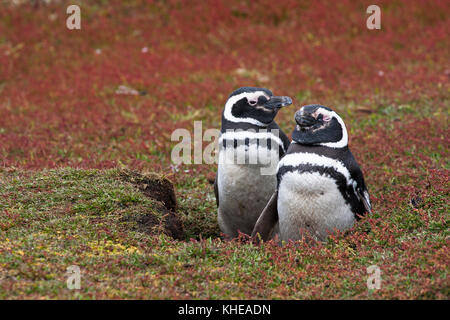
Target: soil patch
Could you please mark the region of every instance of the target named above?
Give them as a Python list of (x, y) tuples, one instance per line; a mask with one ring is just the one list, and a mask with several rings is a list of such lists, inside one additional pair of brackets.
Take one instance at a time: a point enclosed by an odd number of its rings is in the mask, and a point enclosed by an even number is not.
[[(166, 178), (155, 173), (149, 173), (145, 174), (135, 171), (125, 169), (120, 171), (119, 175), (122, 180), (131, 183), (136, 187), (146, 196), (161, 203), (156, 209), (161, 212), (164, 220), (162, 224), (163, 230), (161, 231), (175, 239), (184, 239), (185, 235), (182, 221), (176, 211), (177, 205), (175, 191), (172, 182)], [(150, 233), (155, 225), (159, 223), (158, 219), (150, 213), (147, 215), (136, 219), (140, 231)]]

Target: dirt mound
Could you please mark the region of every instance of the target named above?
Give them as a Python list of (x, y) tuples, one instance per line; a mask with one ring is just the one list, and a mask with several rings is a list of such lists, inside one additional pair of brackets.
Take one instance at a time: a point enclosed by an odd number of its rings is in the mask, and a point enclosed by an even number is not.
[(130, 170), (126, 169), (120, 171), (120, 177), (125, 181), (129, 182), (133, 184), (137, 187), (148, 197), (158, 201), (162, 203), (168, 210), (175, 211), (177, 206), (175, 193), (173, 185), (170, 180), (162, 176), (155, 173), (151, 173), (145, 174)]
[[(124, 168), (119, 174), (121, 179), (134, 185), (146, 196), (163, 204), (157, 209), (162, 212), (164, 221), (162, 233), (163, 232), (175, 239), (184, 239), (184, 230), (182, 221), (176, 212), (177, 205), (174, 187), (170, 180), (160, 175), (153, 173), (145, 174), (130, 170)], [(150, 232), (153, 226), (159, 223), (157, 218), (150, 214), (137, 219), (139, 231)]]

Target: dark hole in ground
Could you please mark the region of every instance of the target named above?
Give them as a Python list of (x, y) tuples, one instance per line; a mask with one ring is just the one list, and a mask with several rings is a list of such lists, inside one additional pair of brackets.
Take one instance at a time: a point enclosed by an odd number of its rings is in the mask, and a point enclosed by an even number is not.
[(158, 201), (162, 203), (167, 209), (175, 212), (177, 207), (176, 197), (173, 185), (170, 180), (162, 176), (155, 173), (143, 174), (135, 171), (127, 170), (121, 170), (120, 175), (123, 180), (131, 183), (138, 187), (140, 191), (144, 193), (148, 197)]
[(137, 223), (137, 229), (142, 232), (149, 233), (154, 233), (154, 226), (159, 226), (163, 229), (160, 231), (176, 239), (184, 239), (185, 235), (182, 221), (176, 211), (177, 205), (174, 187), (170, 180), (155, 173), (145, 174), (125, 169), (120, 171), (120, 178), (125, 181), (130, 183), (137, 187), (144, 195), (159, 202), (161, 204), (156, 204), (155, 209), (160, 212), (163, 220), (162, 222), (150, 212), (147, 215), (132, 217), (126, 220), (135, 220)]

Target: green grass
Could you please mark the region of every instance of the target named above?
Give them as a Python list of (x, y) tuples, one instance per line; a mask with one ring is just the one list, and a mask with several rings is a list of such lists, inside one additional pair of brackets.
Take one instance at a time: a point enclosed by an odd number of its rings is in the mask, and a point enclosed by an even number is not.
[[(288, 244), (280, 247), (272, 243), (255, 246), (244, 239), (224, 242), (218, 235), (212, 187), (202, 174), (195, 178), (181, 180), (177, 183), (178, 199), (178, 212), (184, 222), (186, 239), (176, 241), (161, 232), (162, 225), (158, 225), (146, 232), (137, 226), (140, 216), (151, 214), (161, 221), (161, 205), (145, 196), (136, 186), (124, 180), (120, 170), (83, 170), (67, 168), (34, 172), (10, 169), (0, 170), (0, 299), (23, 298), (101, 299), (110, 298), (209, 298), (213, 299), (266, 298), (293, 299), (316, 298), (448, 298), (448, 214), (448, 206), (445, 194), (428, 197), (422, 205), (423, 215), (419, 215), (406, 204), (382, 214), (376, 213), (369, 219), (362, 220), (350, 234), (333, 237), (325, 244), (309, 245), (303, 242)], [(365, 269), (374, 263), (382, 268), (383, 288), (378, 291), (367, 291)], [(81, 268), (81, 290), (69, 290), (66, 285), (66, 268), (75, 264)], [(438, 217), (433, 213), (435, 208), (440, 208)]]

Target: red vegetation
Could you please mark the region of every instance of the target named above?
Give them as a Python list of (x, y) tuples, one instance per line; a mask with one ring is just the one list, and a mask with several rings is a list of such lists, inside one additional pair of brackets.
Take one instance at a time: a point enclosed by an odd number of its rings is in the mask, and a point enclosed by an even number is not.
[[(349, 102), (371, 107), (380, 102), (412, 101), (424, 97), (441, 97), (448, 94), (449, 62), (448, 31), (450, 27), (448, 1), (379, 2), (382, 9), (382, 31), (370, 31), (365, 25), (367, 3), (350, 1), (307, 1), (300, 4), (296, 1), (266, 1), (192, 1), (181, 3), (177, 1), (153, 2), (135, 1), (124, 4), (119, 0), (97, 8), (91, 3), (81, 5), (82, 30), (68, 30), (65, 26), (65, 5), (52, 5), (35, 9), (31, 5), (18, 8), (4, 7), (0, 13), (0, 134), (0, 163), (5, 166), (36, 168), (61, 166), (110, 167), (121, 161), (133, 166), (152, 167), (156, 163), (168, 167), (168, 157), (171, 146), (170, 134), (175, 128), (192, 126), (192, 120), (205, 120), (212, 127), (218, 127), (221, 108), (229, 92), (242, 85), (264, 85), (279, 93), (305, 97), (295, 103), (319, 102), (332, 106)], [(142, 96), (120, 96), (115, 94), (116, 88), (123, 84), (148, 92)], [(287, 112), (281, 118), (291, 124), (292, 115)], [(250, 72), (235, 72), (240, 67)]]

